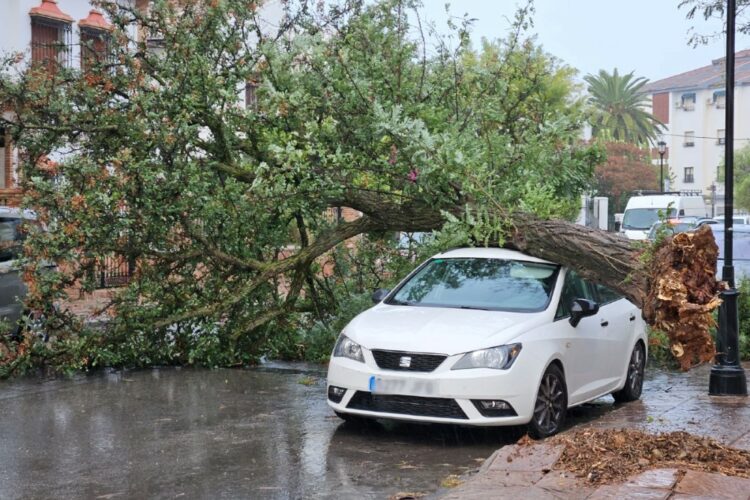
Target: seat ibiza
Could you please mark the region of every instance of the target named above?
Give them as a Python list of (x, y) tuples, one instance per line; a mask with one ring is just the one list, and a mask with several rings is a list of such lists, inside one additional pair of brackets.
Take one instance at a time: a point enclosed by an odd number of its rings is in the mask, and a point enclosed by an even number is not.
[(640, 398), (647, 351), (646, 329), (638, 307), (606, 287), (587, 282), (570, 269), (514, 251), (495, 248), (468, 248), (448, 251), (430, 258), (402, 281), (393, 291), (379, 290), (372, 296), (376, 305), (353, 319), (338, 338), (329, 364), (327, 386), (328, 404), (343, 419), (371, 418), (483, 426), (528, 425), (530, 434), (539, 438), (555, 434), (563, 424), (567, 409), (611, 393), (617, 401), (628, 401)]

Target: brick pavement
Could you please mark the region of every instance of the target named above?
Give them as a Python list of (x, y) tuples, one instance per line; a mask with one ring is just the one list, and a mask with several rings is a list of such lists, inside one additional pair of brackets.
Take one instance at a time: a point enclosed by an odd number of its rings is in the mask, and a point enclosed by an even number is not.
[[(637, 498), (686, 500), (711, 499), (733, 499), (750, 500), (750, 479), (691, 470), (653, 469), (634, 476), (624, 483), (597, 487), (589, 485), (571, 473), (553, 470), (553, 466), (562, 452), (562, 447), (540, 442), (531, 446), (514, 445), (503, 447), (487, 459), (480, 470), (459, 486), (442, 494), (441, 500), (506, 499), (587, 499), (592, 500)], [(732, 447), (750, 450), (750, 397), (709, 397), (707, 391), (710, 366), (703, 366), (686, 373), (649, 371), (641, 400), (618, 406), (585, 426), (595, 428), (631, 428), (653, 433), (683, 431), (696, 435), (707, 436)]]

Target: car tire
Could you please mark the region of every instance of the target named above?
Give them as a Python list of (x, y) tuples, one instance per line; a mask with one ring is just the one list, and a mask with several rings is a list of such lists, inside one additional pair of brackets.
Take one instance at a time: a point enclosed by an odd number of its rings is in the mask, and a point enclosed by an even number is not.
[(620, 390), (612, 393), (616, 402), (627, 402), (639, 399), (642, 391), (644, 377), (645, 361), (645, 350), (642, 342), (637, 342), (632, 352), (628, 365), (628, 369), (626, 377), (625, 386)]
[(535, 439), (543, 439), (556, 433), (561, 429), (564, 422), (567, 410), (567, 389), (563, 372), (558, 365), (552, 364), (547, 369), (542, 377), (535, 402), (533, 415), (528, 427), (528, 434)]

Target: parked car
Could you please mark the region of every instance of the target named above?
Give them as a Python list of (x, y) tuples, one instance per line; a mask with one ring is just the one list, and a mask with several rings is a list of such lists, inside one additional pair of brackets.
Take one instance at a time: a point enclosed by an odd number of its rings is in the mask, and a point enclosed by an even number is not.
[(697, 219), (693, 218), (687, 219), (674, 219), (666, 221), (665, 223), (659, 222), (654, 223), (648, 233), (648, 240), (655, 241), (657, 236), (662, 230), (668, 235), (672, 235), (683, 232), (691, 231), (697, 227)]
[(681, 218), (686, 217), (705, 218), (709, 215), (707, 207), (699, 191), (690, 191), (688, 192), (675, 192), (633, 196), (629, 199), (624, 212), (621, 230), (629, 239), (640, 240), (647, 239), (649, 230), (653, 224), (659, 220), (661, 216), (672, 218)]
[(25, 222), (36, 220), (33, 212), (6, 207), (0, 207), (0, 319), (10, 330), (10, 335), (17, 335), (20, 328), (19, 323), (24, 314), (23, 301), (28, 289), (22, 279), (17, 259), (21, 256), (24, 234), (22, 227)]
[[(733, 225), (745, 224), (744, 225), (750, 224), (750, 216), (746, 215), (733, 215), (732, 217)], [(715, 223), (723, 224), (725, 223), (725, 219), (722, 215), (713, 219), (717, 222)]]
[(709, 225), (719, 224), (719, 221), (715, 219), (711, 218), (701, 218), (696, 221), (696, 227), (699, 226), (708, 224)]
[[(738, 280), (742, 278), (750, 278), (750, 225), (746, 224), (733, 224), (733, 265), (735, 269), (735, 278)], [(717, 262), (717, 276), (721, 279), (723, 279), (722, 273), (724, 264), (725, 248), (725, 228), (723, 224), (719, 224), (710, 226), (714, 234), (715, 239), (719, 249), (719, 258)]]
[(343, 330), (333, 350), (328, 372), (328, 403), (342, 419), (376, 418), (479, 426), (528, 425), (532, 436), (542, 437), (556, 433), (562, 427), (567, 409), (611, 393), (618, 402), (640, 398), (647, 351), (646, 326), (637, 307), (608, 288), (585, 281), (572, 270), (515, 251), (493, 248), (469, 248), (453, 250), (434, 256), (406, 277), (393, 291), (379, 290), (372, 296), (377, 305), (355, 317)]

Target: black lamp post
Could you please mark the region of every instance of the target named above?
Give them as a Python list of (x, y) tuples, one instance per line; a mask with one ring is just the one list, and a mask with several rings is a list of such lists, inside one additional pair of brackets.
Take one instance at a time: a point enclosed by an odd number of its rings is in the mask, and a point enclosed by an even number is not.
[(666, 150), (666, 143), (661, 139), (657, 144), (658, 151), (660, 158), (660, 187), (659, 191), (663, 193), (664, 191), (664, 175), (663, 171), (664, 161), (664, 157)]
[(722, 304), (719, 309), (719, 318), (716, 343), (716, 364), (712, 367), (709, 384), (709, 395), (747, 395), (747, 385), (745, 372), (739, 362), (739, 324), (737, 299), (739, 294), (735, 287), (733, 260), (733, 153), (734, 133), (735, 33), (736, 0), (727, 0), (726, 90), (725, 127), (726, 132), (725, 149), (725, 184), (726, 188), (725, 199), (724, 264), (721, 278), (729, 284), (729, 289), (721, 292)]

